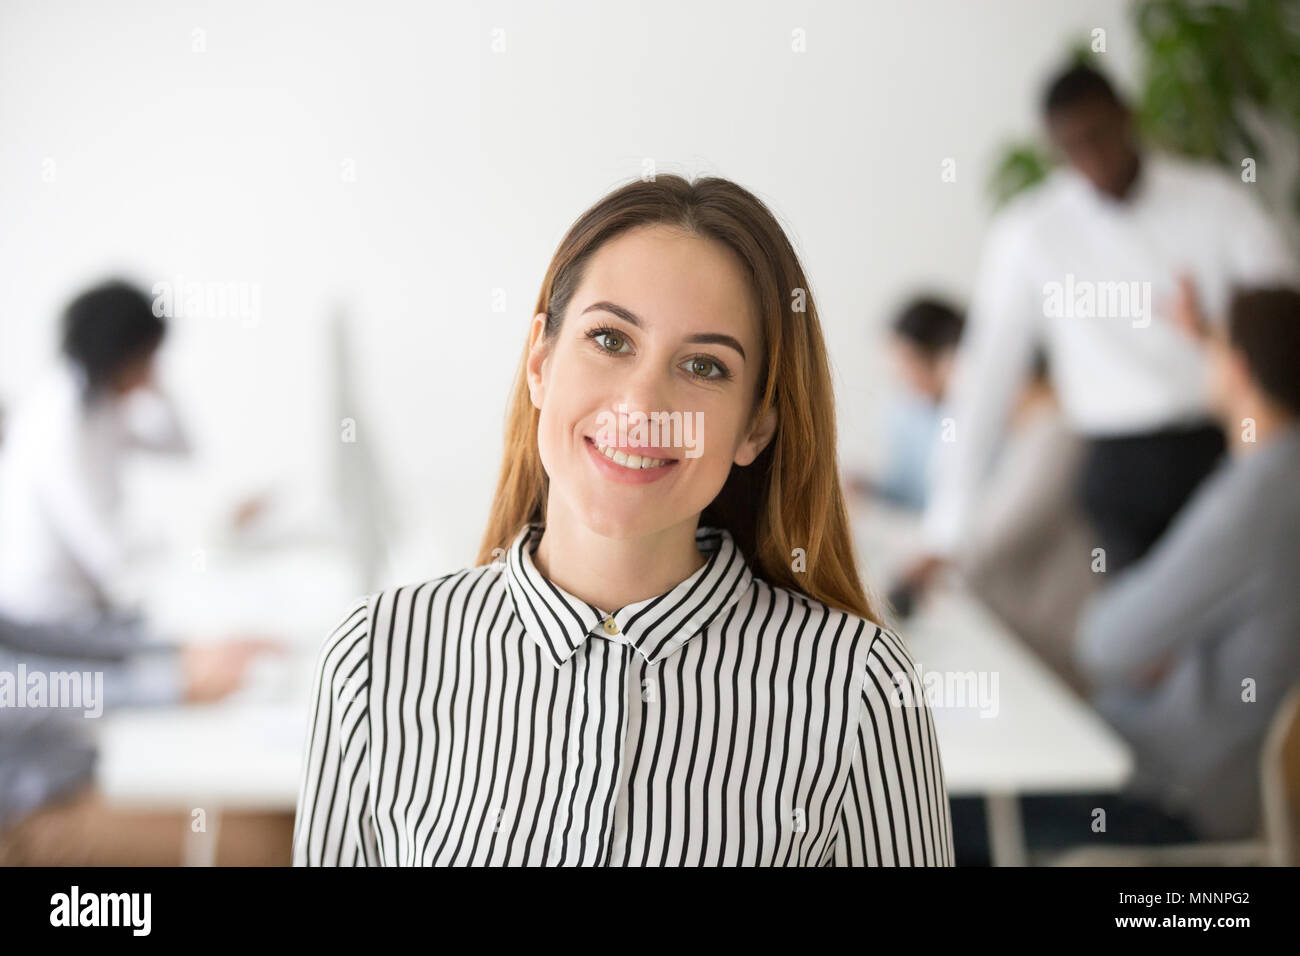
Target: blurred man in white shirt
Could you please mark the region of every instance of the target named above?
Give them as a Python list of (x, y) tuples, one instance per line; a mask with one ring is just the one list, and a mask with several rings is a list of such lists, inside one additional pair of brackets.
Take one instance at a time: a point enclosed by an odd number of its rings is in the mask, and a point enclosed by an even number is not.
[(119, 526), (120, 472), (127, 454), (134, 449), (185, 455), (191, 450), (168, 398), (156, 387), (153, 376), (154, 358), (167, 328), (146, 293), (122, 282), (110, 282), (79, 295), (65, 310), (62, 326), (61, 362), (18, 409), (7, 431), (0, 480), (0, 610), (15, 620), (30, 622), (92, 621), (130, 599), (125, 574), (132, 546)]
[[(1111, 573), (1145, 554), (1222, 453), (1223, 437), (1210, 418), (1201, 353), (1180, 334), (1169, 314), (1179, 301), (1181, 281), (1190, 277), (1209, 313), (1220, 314), (1234, 283), (1285, 281), (1295, 273), (1292, 256), (1249, 185), (1211, 166), (1140, 150), (1128, 109), (1101, 74), (1081, 65), (1062, 73), (1049, 87), (1043, 108), (1051, 140), (1066, 162), (1045, 183), (1014, 201), (990, 228), (945, 414), (949, 427), (935, 449), (934, 485), (924, 521), (925, 556), (909, 572), (910, 584), (921, 587), (962, 541), (1015, 398), (1028, 374), (1036, 346), (1045, 347), (1066, 421), (1087, 443), (1080, 498)], [(1086, 552), (1080, 562), (1095, 562), (1098, 555)]]

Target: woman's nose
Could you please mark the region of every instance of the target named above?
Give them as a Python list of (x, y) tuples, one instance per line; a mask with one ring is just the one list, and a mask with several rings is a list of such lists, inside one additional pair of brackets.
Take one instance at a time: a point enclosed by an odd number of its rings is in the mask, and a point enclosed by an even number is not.
[(635, 370), (624, 380), (617, 394), (617, 401), (625, 405), (627, 413), (640, 412), (647, 414), (673, 411), (673, 393), (671, 375), (660, 369), (654, 368), (647, 363)]

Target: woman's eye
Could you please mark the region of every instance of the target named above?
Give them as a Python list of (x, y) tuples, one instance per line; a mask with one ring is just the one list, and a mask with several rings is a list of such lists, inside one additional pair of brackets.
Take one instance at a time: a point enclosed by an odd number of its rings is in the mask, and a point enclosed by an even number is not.
[(720, 379), (729, 377), (729, 371), (716, 360), (702, 356), (698, 356), (689, 360), (685, 365), (691, 374), (703, 379)]
[(610, 352), (622, 352), (627, 343), (626, 338), (620, 333), (614, 330), (606, 329), (596, 329), (588, 333), (588, 337), (592, 339), (604, 350)]

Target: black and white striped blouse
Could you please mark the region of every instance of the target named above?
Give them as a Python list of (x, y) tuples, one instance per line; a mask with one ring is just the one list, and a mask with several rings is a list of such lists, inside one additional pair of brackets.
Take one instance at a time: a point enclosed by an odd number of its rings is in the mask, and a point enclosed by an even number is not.
[(319, 657), (292, 853), (295, 865), (953, 865), (949, 808), (935, 732), (909, 652), (892, 632), (752, 575), (728, 531), (703, 527), (696, 534), (707, 564), (666, 593), (607, 614), (550, 583), (531, 560), (543, 528), (523, 528), (501, 561), (369, 595), (355, 603), (326, 640)]

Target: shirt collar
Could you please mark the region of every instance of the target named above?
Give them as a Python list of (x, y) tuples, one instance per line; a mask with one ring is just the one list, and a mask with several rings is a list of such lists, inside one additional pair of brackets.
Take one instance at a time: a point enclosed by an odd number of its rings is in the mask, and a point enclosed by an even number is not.
[(517, 534), (505, 557), (507, 586), (517, 614), (525, 630), (557, 668), (564, 665), (587, 637), (594, 636), (633, 646), (650, 664), (672, 655), (747, 592), (753, 576), (730, 533), (724, 529), (703, 527), (696, 530), (696, 545), (708, 560), (703, 567), (663, 594), (628, 605), (609, 614), (559, 588), (540, 572), (531, 558), (544, 529), (543, 524), (528, 524)]
[(1166, 163), (1161, 155), (1146, 150), (1140, 154), (1138, 175), (1125, 199), (1117, 199), (1099, 191), (1080, 173), (1071, 167), (1065, 166), (1061, 168), (1062, 175), (1078, 198), (1093, 210), (1117, 216), (1133, 215), (1134, 211), (1151, 203), (1153, 196), (1166, 175)]

